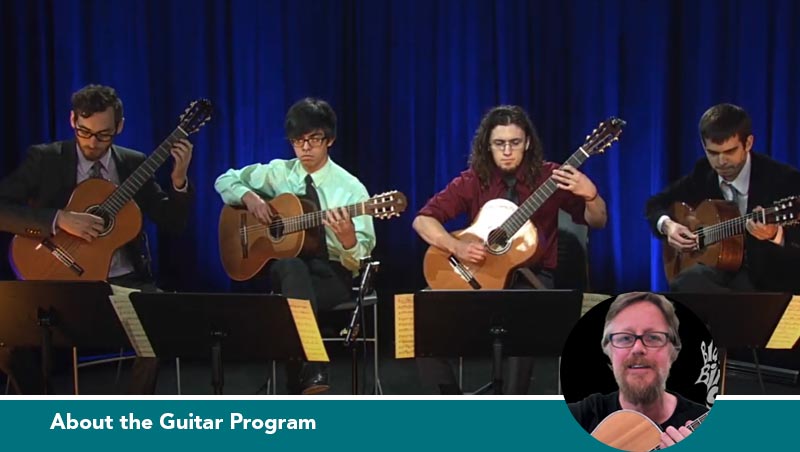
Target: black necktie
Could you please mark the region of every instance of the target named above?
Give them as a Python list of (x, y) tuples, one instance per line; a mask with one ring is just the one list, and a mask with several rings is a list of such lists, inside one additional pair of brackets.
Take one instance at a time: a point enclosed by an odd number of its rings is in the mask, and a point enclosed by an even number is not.
[[(305, 177), (306, 189), (306, 197), (315, 204), (318, 210), (321, 210), (321, 205), (317, 191), (313, 184), (313, 180), (310, 174)], [(318, 233), (320, 242), (319, 245), (319, 249), (313, 255), (322, 258), (327, 259), (328, 257), (325, 232), (325, 227), (321, 224), (318, 229), (317, 233)]]
[(103, 164), (99, 161), (96, 161), (92, 166), (89, 171), (89, 176), (87, 176), (91, 179), (95, 178), (104, 179), (102, 175)]
[(515, 175), (507, 175), (503, 177), (505, 183), (507, 187), (507, 192), (505, 198), (511, 201), (515, 204), (518, 204), (519, 200), (518, 194), (515, 188), (517, 181)]

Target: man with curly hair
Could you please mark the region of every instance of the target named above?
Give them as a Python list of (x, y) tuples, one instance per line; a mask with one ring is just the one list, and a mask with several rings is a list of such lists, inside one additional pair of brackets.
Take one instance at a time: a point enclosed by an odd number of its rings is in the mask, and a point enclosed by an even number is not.
[[(413, 223), (414, 229), (427, 243), (450, 253), (460, 260), (473, 264), (480, 264), (486, 257), (487, 250), (484, 243), (456, 238), (446, 231), (443, 224), (465, 212), (473, 222), (484, 203), (497, 198), (506, 198), (520, 205), (540, 186), (552, 176), (559, 189), (529, 218), (537, 227), (539, 238), (538, 258), (528, 267), (546, 288), (553, 288), (557, 257), (558, 209), (562, 209), (571, 215), (575, 222), (597, 228), (605, 227), (607, 219), (606, 206), (595, 185), (588, 177), (570, 165), (561, 166), (544, 160), (542, 144), (530, 119), (522, 107), (505, 105), (492, 108), (483, 118), (474, 136), (468, 168), (448, 184), (446, 188), (433, 196), (419, 212)], [(512, 371), (505, 393), (527, 393), (532, 366), (529, 357), (521, 361), (511, 359), (511, 367), (519, 366), (520, 372)], [(444, 393), (458, 390), (448, 372), (437, 382)], [(525, 288), (526, 280), (515, 276), (509, 286), (514, 288)]]

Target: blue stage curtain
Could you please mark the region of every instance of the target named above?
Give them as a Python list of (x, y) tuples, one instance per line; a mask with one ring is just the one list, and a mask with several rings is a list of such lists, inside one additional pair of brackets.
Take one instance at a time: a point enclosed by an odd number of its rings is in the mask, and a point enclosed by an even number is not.
[[(417, 209), (466, 166), (472, 135), (483, 113), (496, 104), (519, 104), (529, 111), (542, 137), (548, 159), (561, 162), (576, 149), (598, 121), (615, 114), (629, 121), (620, 142), (582, 168), (595, 181), (609, 205), (609, 227), (590, 233), (591, 283), (595, 290), (614, 292), (636, 289), (665, 289), (659, 245), (647, 228), (643, 212), (646, 198), (689, 170), (703, 153), (696, 129), (700, 114), (713, 103), (734, 102), (746, 108), (754, 118), (755, 149), (796, 166), (800, 161), (798, 141), (800, 93), (800, 4), (794, 1), (666, 0), (479, 1), (475, 0), (321, 1), (302, 0), (282, 1), (16, 0), (0, 2), (3, 96), (0, 106), (5, 149), (0, 160), (2, 175), (16, 166), (28, 145), (72, 136), (68, 121), (70, 94), (88, 82), (114, 85), (125, 103), (126, 128), (118, 142), (149, 154), (172, 129), (185, 105), (196, 97), (209, 97), (217, 107), (212, 121), (193, 138), (196, 147), (189, 174), (197, 192), (191, 225), (183, 236), (171, 239), (151, 232), (163, 287), (181, 290), (228, 290), (231, 286), (219, 263), (216, 235), (220, 202), (212, 181), (228, 168), (294, 156), (283, 134), (284, 111), (299, 98), (313, 95), (327, 99), (339, 115), (339, 136), (330, 155), (359, 177), (373, 194), (395, 188), (407, 194), (411, 208), (399, 219), (376, 222), (378, 244), (375, 255), (384, 262), (383, 281), (395, 292), (422, 288), (421, 260), (425, 247), (409, 226)], [(158, 177), (167, 184), (170, 162)], [(12, 278), (6, 262), (2, 275)]]

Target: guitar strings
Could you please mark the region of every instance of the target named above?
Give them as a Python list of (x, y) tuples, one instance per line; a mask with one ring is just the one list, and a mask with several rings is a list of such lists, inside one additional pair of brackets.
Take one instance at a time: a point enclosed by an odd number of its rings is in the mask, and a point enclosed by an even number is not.
[[(238, 229), (241, 231), (250, 232), (259, 232), (268, 228), (273, 232), (277, 232), (281, 227), (288, 229), (292, 232), (318, 226), (323, 218), (331, 209), (326, 210), (311, 212), (288, 218), (281, 218), (269, 225), (258, 224)], [(344, 207), (351, 216), (360, 216), (358, 208), (361, 207), (362, 212), (367, 211), (364, 207), (366, 202), (359, 203)]]

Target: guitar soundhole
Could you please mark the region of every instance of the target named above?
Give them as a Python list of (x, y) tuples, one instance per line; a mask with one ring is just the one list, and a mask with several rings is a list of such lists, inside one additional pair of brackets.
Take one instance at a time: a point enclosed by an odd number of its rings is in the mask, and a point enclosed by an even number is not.
[(488, 249), (490, 253), (495, 254), (500, 254), (505, 253), (508, 249), (510, 245), (509, 236), (503, 229), (499, 228), (490, 232), (487, 238), (486, 244)]
[(95, 205), (89, 207), (85, 212), (98, 216), (104, 220), (104, 227), (98, 236), (102, 237), (108, 235), (114, 227), (115, 221), (114, 216), (110, 213), (105, 210), (99, 205)]
[(268, 233), (271, 240), (277, 241), (283, 238), (284, 234), (285, 227), (282, 218), (278, 216), (273, 217), (272, 221), (268, 229)]

